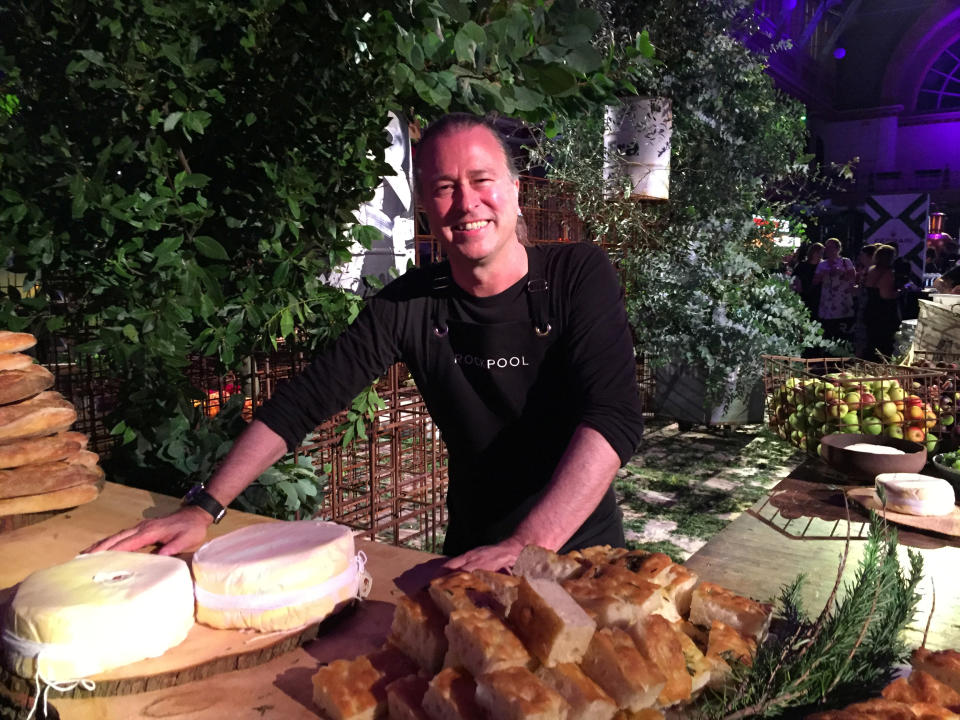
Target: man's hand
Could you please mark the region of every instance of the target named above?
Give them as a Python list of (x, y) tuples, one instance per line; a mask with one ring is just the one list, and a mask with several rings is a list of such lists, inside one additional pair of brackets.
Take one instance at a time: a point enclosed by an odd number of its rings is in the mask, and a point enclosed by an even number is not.
[(445, 563), (445, 567), (455, 570), (470, 571), (482, 569), (496, 571), (502, 569), (511, 569), (524, 545), (519, 541), (512, 538), (508, 539), (496, 544), (478, 547), (452, 559)]
[(182, 508), (173, 514), (165, 517), (146, 520), (133, 527), (115, 534), (85, 549), (83, 553), (91, 553), (109, 550), (120, 551), (134, 551), (150, 545), (159, 544), (158, 555), (174, 555), (200, 544), (205, 538), (207, 529), (212, 522), (212, 517), (199, 507), (188, 506)]

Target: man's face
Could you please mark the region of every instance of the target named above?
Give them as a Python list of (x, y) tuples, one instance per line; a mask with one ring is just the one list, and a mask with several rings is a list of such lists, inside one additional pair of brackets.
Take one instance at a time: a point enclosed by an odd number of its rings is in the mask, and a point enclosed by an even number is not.
[(502, 251), (517, 240), (516, 233), (519, 181), (511, 177), (502, 148), (490, 131), (485, 126), (451, 130), (433, 139), (418, 160), (422, 204), (427, 214), (431, 231), (440, 242), (452, 263), (465, 262), (471, 265), (486, 265), (505, 255)]

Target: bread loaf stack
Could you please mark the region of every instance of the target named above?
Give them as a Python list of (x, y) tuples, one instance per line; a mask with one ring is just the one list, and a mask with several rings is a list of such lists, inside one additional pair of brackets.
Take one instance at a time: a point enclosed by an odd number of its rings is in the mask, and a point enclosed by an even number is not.
[[(662, 554), (598, 547), (562, 556), (531, 545), (523, 550), (510, 575), (480, 571), (454, 573), (435, 579), (425, 591), (398, 601), (386, 649), (351, 660), (339, 660), (319, 669), (313, 679), (315, 704), (332, 720), (371, 720), (388, 716), (395, 720), (533, 719), (562, 720), (663, 719), (667, 711), (682, 718), (703, 687), (724, 687), (737, 663), (750, 664), (769, 623), (772, 608), (708, 583), (697, 584), (697, 576)], [(413, 668), (383, 660), (383, 652), (403, 655)]]
[(78, 416), (74, 406), (53, 390), (54, 377), (46, 368), (33, 362), (31, 357), (21, 352), (36, 345), (36, 339), (28, 333), (0, 331), (0, 515), (13, 515), (72, 507), (90, 501), (97, 496), (103, 475), (96, 454), (86, 450), (87, 438), (84, 434), (68, 431)]

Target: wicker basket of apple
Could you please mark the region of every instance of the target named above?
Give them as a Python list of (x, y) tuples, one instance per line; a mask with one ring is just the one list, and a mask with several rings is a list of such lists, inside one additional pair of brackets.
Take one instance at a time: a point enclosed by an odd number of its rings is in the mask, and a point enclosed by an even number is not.
[(813, 454), (819, 453), (821, 437), (834, 433), (858, 433), (904, 439), (923, 444), (931, 454), (937, 449), (941, 436), (950, 436), (954, 425), (953, 405), (945, 406), (941, 401), (938, 375), (925, 369), (878, 364), (850, 358), (802, 359), (770, 356), (765, 358), (765, 381), (768, 422), (780, 437)]

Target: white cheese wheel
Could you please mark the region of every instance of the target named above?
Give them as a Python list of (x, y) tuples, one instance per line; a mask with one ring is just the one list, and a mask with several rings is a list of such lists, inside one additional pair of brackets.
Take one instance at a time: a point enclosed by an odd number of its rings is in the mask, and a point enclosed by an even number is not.
[(195, 582), (198, 622), (217, 628), (250, 628), (262, 631), (289, 630), (323, 619), (341, 603), (357, 595), (360, 579), (352, 533), (349, 528), (332, 523), (310, 520), (306, 521), (262, 523), (246, 527), (210, 541), (194, 554), (192, 565)]
[(905, 451), (889, 446), (866, 443), (855, 443), (844, 448), (851, 451), (874, 454), (895, 455), (901, 455), (906, 454)]
[(920, 516), (939, 516), (951, 513), (955, 504), (955, 496), (953, 488), (946, 480), (913, 473), (884, 473), (876, 476), (876, 486), (885, 490), (887, 508), (895, 512)]
[(193, 585), (187, 564), (178, 558), (139, 553), (109, 551), (78, 557), (66, 563), (34, 572), (19, 585), (4, 620), (3, 647), (6, 666), (22, 677), (33, 677), (38, 656), (41, 675), (49, 681), (86, 677), (147, 658), (159, 656), (185, 639), (194, 622)]

